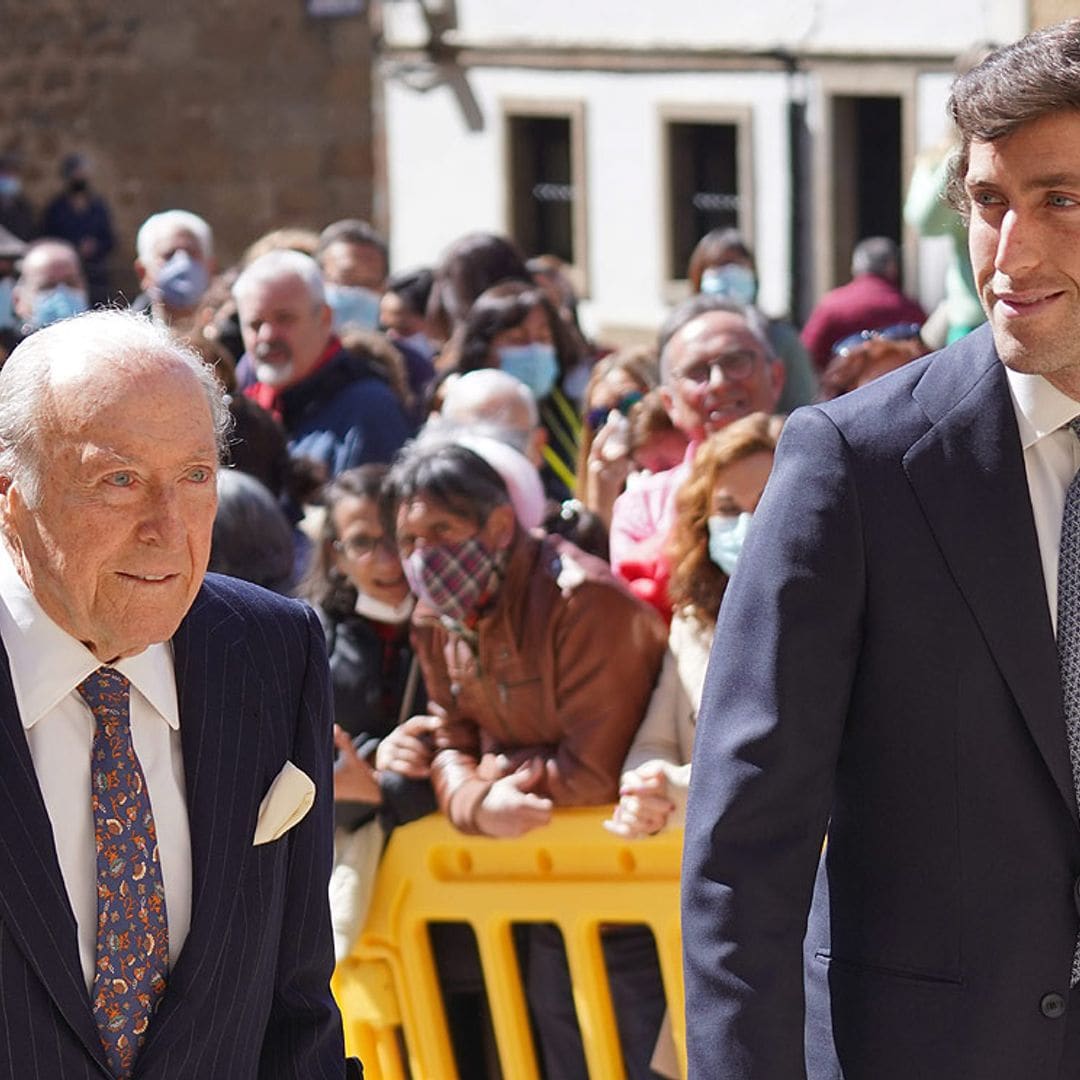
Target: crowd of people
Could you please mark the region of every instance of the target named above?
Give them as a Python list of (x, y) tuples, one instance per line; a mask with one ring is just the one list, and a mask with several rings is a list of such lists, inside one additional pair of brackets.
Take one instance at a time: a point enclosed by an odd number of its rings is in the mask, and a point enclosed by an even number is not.
[[(716, 616), (769, 471), (783, 416), (790, 408), (845, 391), (919, 354), (917, 306), (898, 292), (896, 245), (880, 237), (865, 242), (853, 254), (854, 283), (825, 298), (803, 333), (757, 309), (755, 256), (737, 230), (715, 229), (698, 243), (687, 271), (693, 294), (670, 313), (654, 344), (608, 351), (581, 330), (571, 279), (554, 256), (526, 259), (509, 238), (484, 232), (463, 236), (430, 267), (392, 273), (384, 240), (361, 219), (332, 222), (321, 233), (285, 228), (257, 238), (235, 267), (218, 268), (211, 224), (188, 210), (169, 210), (149, 216), (137, 233), (134, 267), (142, 289), (130, 308), (195, 348), (225, 386), (232, 419), (229, 464), (219, 475), (210, 569), (309, 600), (321, 620), (330, 659), (336, 724), (336, 856), (331, 892), (336, 952), (345, 956), (363, 922), (380, 853), (392, 828), (438, 809), (462, 831), (509, 838), (544, 826), (555, 807), (616, 804), (608, 828), (625, 838), (649, 835), (683, 820), (694, 728)], [(671, 1037), (659, 1038), (665, 999), (649, 934), (611, 931), (603, 939), (629, 1076), (668, 1075)], [(91, 305), (92, 259), (61, 235), (33, 239), (20, 257), (11, 293), (13, 338), (22, 339)], [(538, 1042), (550, 1076), (586, 1076), (561, 945), (550, 927), (536, 927), (519, 942)], [(468, 1075), (483, 1075), (483, 998), (473, 958), (448, 934), (435, 942), (444, 983), (466, 1003), (454, 1028), (456, 1052)]]

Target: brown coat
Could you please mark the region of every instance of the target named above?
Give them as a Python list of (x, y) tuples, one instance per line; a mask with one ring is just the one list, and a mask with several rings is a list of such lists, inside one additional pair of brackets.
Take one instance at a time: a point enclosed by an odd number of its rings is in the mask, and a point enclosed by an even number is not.
[(518, 531), (511, 546), (507, 570), (493, 609), (481, 618), (473, 641), (451, 632), (421, 603), (414, 617), (413, 640), (428, 690), (431, 712), (444, 718), (431, 771), (438, 802), (459, 830), (475, 833), (475, 813), (494, 780), (509, 770), (495, 758), (506, 754), (510, 769), (535, 754), (547, 760), (546, 776), (535, 790), (563, 806), (603, 804), (616, 798), (621, 765), (648, 703), (665, 649), (666, 631), (660, 618), (613, 577), (606, 564), (558, 537), (536, 538)]

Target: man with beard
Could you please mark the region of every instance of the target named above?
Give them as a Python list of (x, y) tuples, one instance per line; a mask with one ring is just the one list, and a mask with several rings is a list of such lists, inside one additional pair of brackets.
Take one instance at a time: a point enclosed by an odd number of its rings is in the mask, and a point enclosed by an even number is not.
[(317, 264), (308, 256), (292, 250), (275, 250), (255, 260), (238, 278), (233, 288), (245, 348), (256, 378), (244, 392), (280, 418), (289, 437), (291, 455), (312, 459), (324, 466), (330, 477), (359, 464), (390, 461), (407, 436), (407, 423), (397, 400), (387, 384), (373, 374), (364, 361), (345, 350), (332, 330), (332, 313), (325, 300), (323, 280)]

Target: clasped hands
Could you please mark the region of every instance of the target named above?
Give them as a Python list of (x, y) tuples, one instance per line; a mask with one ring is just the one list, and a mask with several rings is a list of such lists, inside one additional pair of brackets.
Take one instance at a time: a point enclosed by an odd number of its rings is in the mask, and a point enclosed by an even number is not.
[(614, 834), (626, 838), (638, 838), (657, 833), (667, 825), (678, 805), (674, 797), (677, 782), (672, 775), (672, 767), (665, 761), (654, 759), (624, 773), (620, 785), (620, 797), (611, 818), (604, 822), (604, 827)]

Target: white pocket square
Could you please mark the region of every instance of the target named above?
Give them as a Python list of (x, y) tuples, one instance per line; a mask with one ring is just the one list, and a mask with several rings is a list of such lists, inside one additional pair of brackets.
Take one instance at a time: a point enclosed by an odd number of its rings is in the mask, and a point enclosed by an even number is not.
[(259, 845), (277, 840), (302, 820), (313, 804), (316, 790), (313, 781), (300, 769), (287, 760), (265, 795), (260, 806), (253, 843)]

